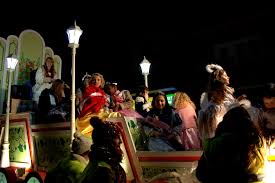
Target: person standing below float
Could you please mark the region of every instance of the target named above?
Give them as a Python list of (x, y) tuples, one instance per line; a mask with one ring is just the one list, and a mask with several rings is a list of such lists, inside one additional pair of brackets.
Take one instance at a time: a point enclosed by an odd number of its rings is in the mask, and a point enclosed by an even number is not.
[(91, 151), (89, 154), (89, 162), (82, 174), (77, 182), (80, 183), (91, 183), (89, 182), (98, 183), (126, 183), (126, 173), (120, 164), (123, 158), (123, 152), (120, 146), (122, 142), (121, 139), (121, 130), (117, 124), (115, 123), (107, 121), (104, 121), (96, 116), (93, 116), (90, 120), (91, 126), (95, 127), (94, 128), (92, 136), (93, 143), (91, 147)]
[(50, 169), (49, 170), (46, 175), (44, 182), (47, 183), (74, 183), (79, 179), (83, 172), (89, 162), (89, 154), (92, 143), (92, 139), (87, 137), (86, 137), (78, 132), (74, 132), (74, 138), (72, 144), (71, 150), (72, 152), (66, 157), (65, 157), (58, 162), (56, 166)]
[(264, 169), (267, 158), (266, 147), (266, 143), (260, 131), (253, 123), (247, 110), (241, 104), (229, 110), (223, 117), (223, 121), (219, 123), (213, 138), (206, 139), (203, 149), (203, 153), (198, 163), (196, 170), (196, 178), (203, 183), (237, 183), (260, 182), (264, 177), (265, 170)]

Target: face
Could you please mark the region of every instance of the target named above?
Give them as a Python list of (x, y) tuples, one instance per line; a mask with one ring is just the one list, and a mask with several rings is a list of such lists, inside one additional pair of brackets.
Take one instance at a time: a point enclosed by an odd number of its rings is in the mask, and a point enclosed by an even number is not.
[(94, 76), (96, 77), (92, 78), (92, 81), (91, 81), (94, 86), (99, 87), (101, 86), (102, 82), (102, 81), (100, 76)]
[(221, 77), (221, 82), (225, 84), (225, 85), (229, 85), (230, 83), (229, 79), (230, 79), (226, 72), (224, 72)]
[(46, 64), (47, 68), (51, 68), (53, 64), (52, 60), (51, 59), (47, 59), (46, 62)]
[(115, 87), (111, 85), (109, 85), (107, 90), (108, 94), (113, 95), (116, 91), (116, 87)]
[(155, 101), (155, 107), (158, 109), (163, 109), (165, 107), (166, 103), (164, 96), (160, 95), (159, 97), (158, 95)]
[(264, 106), (266, 109), (270, 109), (275, 108), (275, 97), (264, 97), (263, 100)]
[(147, 101), (149, 97), (149, 91), (147, 90), (144, 91), (144, 96), (146, 99)]

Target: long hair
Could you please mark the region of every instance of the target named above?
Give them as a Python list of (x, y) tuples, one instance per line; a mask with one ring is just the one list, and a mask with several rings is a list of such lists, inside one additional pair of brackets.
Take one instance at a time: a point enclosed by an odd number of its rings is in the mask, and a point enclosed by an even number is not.
[[(48, 77), (54, 78), (54, 76), (56, 73), (54, 67), (54, 61), (52, 57), (47, 57), (45, 60), (45, 62), (43, 66), (43, 67), (45, 70), (45, 76)], [(46, 63), (49, 59), (50, 60), (52, 64), (51, 68), (49, 70), (48, 68), (46, 64)]]
[(265, 148), (266, 144), (264, 139), (258, 128), (254, 125), (248, 112), (243, 106), (238, 106), (233, 108), (227, 112), (224, 116), (223, 120), (218, 127), (216, 131), (216, 136), (223, 132), (227, 133), (228, 132), (234, 134), (238, 137), (238, 142), (240, 143), (241, 151), (240, 153), (245, 156), (244, 163), (246, 163), (247, 173), (252, 174), (262, 170), (264, 166), (265, 160)]
[(200, 133), (201, 139), (205, 139), (214, 137), (215, 133), (218, 123), (217, 117), (216, 115), (222, 111), (218, 111), (218, 108), (214, 105), (209, 105), (206, 110), (200, 110), (198, 114), (198, 128)]
[(215, 70), (210, 74), (207, 91), (208, 95), (208, 100), (213, 102), (217, 104), (221, 104), (225, 98), (225, 96), (227, 89), (226, 85), (221, 81), (221, 78), (222, 76), (225, 72), (226, 71), (222, 69), (218, 69), (216, 70)]
[(196, 107), (194, 103), (188, 95), (184, 92), (176, 92), (174, 97), (173, 100), (173, 107), (177, 109), (182, 108), (189, 104), (194, 108), (195, 111), (196, 109)]
[(57, 79), (53, 82), (52, 87), (52, 89), (54, 93), (57, 98), (58, 102), (61, 102), (63, 97), (64, 97), (64, 83), (65, 85), (64, 81), (60, 80), (61, 79)]

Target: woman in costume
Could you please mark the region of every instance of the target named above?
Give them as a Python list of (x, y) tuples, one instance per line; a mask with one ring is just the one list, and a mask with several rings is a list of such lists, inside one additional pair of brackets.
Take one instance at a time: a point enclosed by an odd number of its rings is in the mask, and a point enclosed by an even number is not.
[(147, 117), (142, 121), (145, 134), (149, 137), (148, 142), (148, 150), (153, 151), (170, 151), (183, 150), (183, 147), (181, 139), (182, 131), (182, 122), (179, 116), (175, 111), (173, 107), (169, 106), (168, 101), (166, 95), (162, 92), (158, 92), (153, 98), (152, 104), (152, 108), (149, 113)]
[(35, 77), (36, 84), (34, 85), (32, 89), (33, 93), (33, 99), (38, 105), (39, 99), (39, 97), (42, 91), (47, 88), (47, 89), (51, 88), (52, 84), (52, 83), (56, 78), (57, 80), (57, 75), (54, 68), (54, 61), (52, 57), (47, 57), (45, 61), (45, 64), (37, 70)]
[(90, 124), (90, 118), (93, 116), (97, 116), (104, 117), (107, 115), (104, 110), (104, 106), (106, 105), (106, 95), (104, 91), (103, 90), (105, 82), (103, 77), (104, 76), (99, 73), (94, 73), (89, 81), (89, 85), (85, 88), (85, 90), (83, 94), (83, 100), (81, 101), (82, 109), (76, 120), (76, 127), (78, 131), (87, 136), (90, 137), (92, 132), (93, 128)]
[(187, 94), (183, 92), (176, 92), (174, 97), (173, 100), (173, 106), (176, 110), (176, 111), (179, 115), (182, 121), (182, 140), (184, 147), (185, 150), (200, 149), (201, 147), (201, 140), (199, 136), (199, 132), (197, 126), (197, 122), (196, 107), (195, 105)]
[(207, 91), (202, 94), (201, 99), (201, 109), (198, 114), (198, 125), (200, 133), (202, 140), (213, 137), (217, 126), (222, 120), (224, 115), (228, 110), (231, 104), (235, 103), (236, 101), (235, 97), (233, 96), (234, 90), (232, 87), (228, 86), (230, 84), (229, 79), (230, 79), (227, 74), (225, 70), (219, 65), (215, 64), (207, 64), (206, 69), (210, 74), (208, 86)]

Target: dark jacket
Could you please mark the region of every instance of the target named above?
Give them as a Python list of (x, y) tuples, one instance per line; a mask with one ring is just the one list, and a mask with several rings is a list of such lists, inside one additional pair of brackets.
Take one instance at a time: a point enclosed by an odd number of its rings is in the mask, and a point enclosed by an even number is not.
[(126, 183), (126, 174), (124, 170), (120, 165), (120, 161), (116, 159), (115, 155), (109, 151), (106, 147), (102, 146), (98, 146), (92, 145), (92, 146), (90, 154), (90, 161), (89, 163), (83, 172), (78, 182), (79, 183)]

